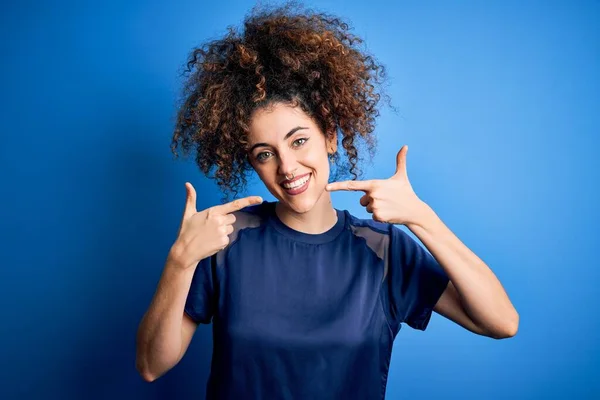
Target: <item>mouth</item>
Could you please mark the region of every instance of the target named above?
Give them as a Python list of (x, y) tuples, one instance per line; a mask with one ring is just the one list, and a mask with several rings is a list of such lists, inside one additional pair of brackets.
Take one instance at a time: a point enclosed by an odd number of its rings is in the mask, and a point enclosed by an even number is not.
[(308, 173), (295, 178), (294, 180), (286, 180), (280, 183), (280, 185), (288, 195), (297, 195), (303, 192), (308, 188), (312, 174)]

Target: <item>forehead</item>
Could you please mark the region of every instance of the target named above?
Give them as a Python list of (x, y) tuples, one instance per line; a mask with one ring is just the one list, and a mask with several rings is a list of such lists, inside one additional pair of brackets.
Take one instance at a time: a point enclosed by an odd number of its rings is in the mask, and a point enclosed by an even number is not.
[(299, 107), (293, 107), (281, 103), (277, 103), (267, 108), (261, 108), (255, 111), (252, 116), (250, 122), (250, 140), (255, 141), (264, 140), (270, 138), (276, 138), (285, 136), (289, 131), (297, 126), (303, 126), (311, 128), (315, 128), (316, 126), (313, 120)]

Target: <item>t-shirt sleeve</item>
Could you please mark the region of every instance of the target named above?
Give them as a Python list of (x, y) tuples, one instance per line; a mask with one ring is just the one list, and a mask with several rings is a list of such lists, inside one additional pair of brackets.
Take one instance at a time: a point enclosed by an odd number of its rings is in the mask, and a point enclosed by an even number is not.
[(415, 329), (424, 331), (429, 323), (433, 308), (449, 283), (449, 278), (437, 261), (428, 251), (409, 235), (394, 225), (390, 225), (391, 229), (387, 283), (388, 287), (389, 307), (391, 317), (397, 327), (401, 323), (405, 323)]
[(196, 323), (201, 323), (206, 324), (210, 323), (214, 312), (214, 277), (213, 272), (214, 256), (202, 259), (196, 267), (187, 298), (184, 310)]

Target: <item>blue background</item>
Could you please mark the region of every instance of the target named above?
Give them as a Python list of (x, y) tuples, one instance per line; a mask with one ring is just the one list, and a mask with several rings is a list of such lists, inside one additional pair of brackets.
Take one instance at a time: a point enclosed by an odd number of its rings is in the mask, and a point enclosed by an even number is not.
[[(436, 315), (425, 333), (404, 328), (395, 343), (386, 398), (537, 399), (600, 397), (600, 361), (598, 295), (598, 189), (600, 170), (597, 151), (600, 120), (600, 1), (396, 2), (372, 1), (316, 1), (305, 3), (350, 19), (355, 33), (365, 38), (368, 49), (389, 69), (388, 92), (399, 112), (384, 108), (378, 121), (379, 151), (372, 165), (365, 165), (366, 178), (390, 176), (394, 172), (396, 151), (408, 143), (408, 174), (417, 193), (469, 247), (488, 263), (505, 287), (521, 316), (519, 335), (503, 342), (477, 336)], [(200, 193), (198, 209), (216, 205), (222, 196), (214, 183), (201, 176), (191, 159), (174, 161), (169, 148), (180, 84), (178, 76), (192, 46), (224, 34), (226, 26), (239, 24), (254, 2), (111, 1), (99, 2), (17, 2), (2, 5), (0, 21), (1, 46), (0, 169), (2, 176), (0, 310), (1, 366), (0, 399), (164, 399), (203, 398), (212, 347), (210, 326), (201, 326), (182, 362), (153, 384), (144, 383), (135, 370), (135, 332), (155, 290), (168, 250), (175, 239), (185, 199), (184, 182), (189, 179)], [(334, 204), (364, 218), (368, 216), (357, 203), (361, 193), (335, 193)], [(247, 192), (273, 198), (256, 182)]]

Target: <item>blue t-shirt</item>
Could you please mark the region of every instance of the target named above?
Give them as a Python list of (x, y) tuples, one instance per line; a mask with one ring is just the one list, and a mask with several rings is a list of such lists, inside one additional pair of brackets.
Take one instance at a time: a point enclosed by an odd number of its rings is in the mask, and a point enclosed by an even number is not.
[(336, 225), (322, 234), (301, 233), (283, 224), (275, 213), (275, 202), (266, 202), (235, 212), (236, 220), (228, 247), (198, 263), (185, 306), (185, 312), (197, 323), (213, 323), (213, 350), (210, 376), (207, 387), (207, 399), (384, 399), (393, 342), (403, 323), (420, 330), (426, 330), (434, 306), (448, 284), (449, 278), (433, 257), (406, 233), (393, 225), (354, 217), (347, 211), (336, 210), (338, 218)]

